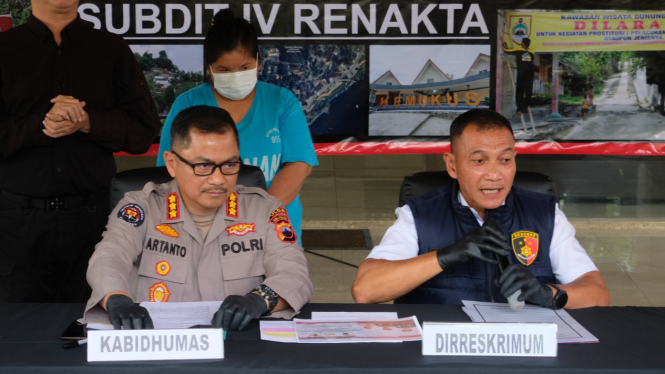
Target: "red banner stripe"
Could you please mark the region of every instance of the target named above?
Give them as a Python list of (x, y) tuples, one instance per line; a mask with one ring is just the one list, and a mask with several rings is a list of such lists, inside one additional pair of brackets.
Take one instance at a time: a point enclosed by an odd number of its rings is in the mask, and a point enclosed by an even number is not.
[[(516, 150), (522, 154), (566, 154), (589, 155), (614, 155), (637, 156), (665, 156), (665, 143), (607, 143), (603, 142), (593, 143), (570, 143), (548, 142), (516, 142)], [(365, 142), (363, 143), (316, 143), (315, 147), (317, 155), (360, 155), (383, 154), (439, 154), (450, 150), (450, 142), (393, 142), (387, 143)]]
[[(588, 143), (531, 142), (516, 142), (516, 150), (522, 154), (565, 154), (588, 155), (613, 155), (636, 156), (665, 156), (665, 143), (608, 143), (604, 142)], [(369, 155), (392, 154), (440, 154), (450, 150), (450, 142), (341, 142), (339, 143), (315, 143), (314, 147), (317, 155)], [(121, 152), (114, 154), (118, 156), (157, 156), (159, 145), (154, 143), (146, 153), (138, 155), (134, 155)]]

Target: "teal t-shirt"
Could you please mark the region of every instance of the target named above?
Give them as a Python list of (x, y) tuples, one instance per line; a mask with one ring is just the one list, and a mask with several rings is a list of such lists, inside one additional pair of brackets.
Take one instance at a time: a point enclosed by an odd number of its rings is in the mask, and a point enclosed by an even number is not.
[[(237, 126), (240, 143), (240, 155), (244, 163), (260, 167), (264, 174), (268, 187), (284, 163), (297, 162), (304, 162), (312, 166), (318, 165), (311, 136), (301, 105), (290, 90), (258, 81), (254, 100), (249, 111), (242, 121)], [(218, 107), (210, 83), (205, 83), (180, 95), (173, 104), (163, 127), (157, 161), (157, 166), (164, 166), (163, 152), (171, 149), (171, 127), (173, 120), (179, 112), (191, 106), (202, 105)], [(286, 208), (299, 242), (301, 244), (302, 206), (298, 195)]]

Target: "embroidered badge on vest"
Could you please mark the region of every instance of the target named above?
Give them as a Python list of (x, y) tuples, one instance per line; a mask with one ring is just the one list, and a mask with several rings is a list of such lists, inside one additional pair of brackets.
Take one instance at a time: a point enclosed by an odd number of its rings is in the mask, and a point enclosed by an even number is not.
[(162, 261), (156, 264), (156, 271), (159, 275), (164, 276), (168, 274), (170, 272), (171, 268), (170, 264), (166, 261)]
[(137, 227), (141, 226), (145, 219), (144, 209), (137, 204), (127, 204), (121, 208), (118, 212), (117, 217), (127, 222), (133, 226)]
[(250, 232), (255, 232), (255, 224), (253, 223), (238, 223), (233, 225), (226, 228), (227, 233), (228, 231), (228, 236), (235, 235), (239, 236), (243, 236)]
[(238, 197), (237, 195), (234, 191), (229, 197), (227, 201), (227, 204), (226, 215), (230, 217), (237, 218), (238, 218)]
[(519, 231), (512, 234), (511, 237), (512, 247), (517, 258), (523, 265), (528, 266), (534, 262), (538, 254), (539, 246), (539, 234), (529, 231)]
[(297, 238), (289, 219), (288, 215), (285, 208), (280, 207), (273, 211), (270, 216), (269, 222), (275, 224), (275, 231), (277, 232), (279, 240), (285, 242), (292, 243), (296, 242)]
[(151, 286), (149, 290), (149, 300), (152, 302), (167, 302), (171, 293), (170, 293), (168, 288), (163, 282), (159, 282)]
[(167, 220), (171, 220), (178, 219), (180, 218), (179, 211), (179, 198), (177, 194), (178, 193), (173, 192), (168, 195), (167, 200)]
[(167, 224), (160, 224), (155, 227), (155, 228), (166, 236), (178, 238), (179, 234), (174, 228)]

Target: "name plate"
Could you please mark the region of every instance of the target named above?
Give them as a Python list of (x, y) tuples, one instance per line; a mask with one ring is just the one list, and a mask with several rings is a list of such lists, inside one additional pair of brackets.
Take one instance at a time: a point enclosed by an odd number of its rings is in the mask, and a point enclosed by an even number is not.
[(87, 346), (88, 362), (103, 361), (137, 361), (170, 360), (224, 359), (223, 330), (211, 328), (209, 329), (180, 329), (158, 330), (110, 330), (88, 331), (88, 341)]
[(450, 356), (509, 356), (532, 357), (557, 357), (557, 325), (548, 323), (446, 323), (424, 322), (423, 327), (422, 354), (427, 355)]

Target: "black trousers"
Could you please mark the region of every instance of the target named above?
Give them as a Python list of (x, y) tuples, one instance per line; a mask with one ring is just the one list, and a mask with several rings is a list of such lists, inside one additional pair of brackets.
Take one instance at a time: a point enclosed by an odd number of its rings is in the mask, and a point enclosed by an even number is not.
[(529, 108), (533, 89), (534, 73), (532, 72), (518, 72), (517, 76), (516, 89), (516, 100), (517, 110), (520, 111), (526, 112), (528, 106)]
[(44, 209), (24, 206), (0, 194), (0, 302), (43, 302), (66, 303), (85, 303), (89, 298), (91, 290), (86, 281), (86, 272), (89, 260), (97, 243), (101, 241), (101, 235), (107, 223), (109, 211), (109, 194), (95, 200), (94, 205), (80, 206), (70, 209), (48, 211)]

